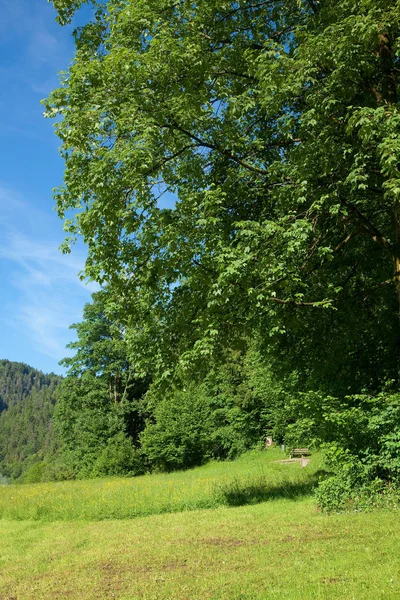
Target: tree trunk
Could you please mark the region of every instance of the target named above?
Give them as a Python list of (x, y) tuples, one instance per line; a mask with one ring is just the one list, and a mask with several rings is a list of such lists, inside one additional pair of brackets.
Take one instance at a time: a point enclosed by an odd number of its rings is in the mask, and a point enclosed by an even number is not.
[[(395, 59), (391, 33), (387, 31), (380, 34), (377, 55), (380, 61), (381, 71), (380, 102), (389, 106), (397, 101), (397, 80), (396, 80), (394, 59)], [(396, 204), (394, 207), (394, 237), (393, 254), (394, 282), (398, 302), (399, 312), (400, 314), (400, 205)]]
[(399, 205), (396, 205), (394, 211), (395, 242), (394, 249), (393, 257), (394, 275), (394, 280), (398, 303), (399, 311), (400, 314), (400, 209)]
[(117, 404), (118, 402), (118, 377), (119, 376), (115, 375), (114, 380), (114, 403)]

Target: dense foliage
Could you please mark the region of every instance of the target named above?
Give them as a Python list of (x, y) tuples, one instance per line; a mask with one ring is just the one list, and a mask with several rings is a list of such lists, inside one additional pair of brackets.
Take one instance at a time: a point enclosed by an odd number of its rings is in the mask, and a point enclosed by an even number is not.
[(62, 450), (61, 461), (68, 466), (67, 475), (71, 472), (74, 476), (85, 477), (112, 474), (135, 474), (142, 471), (143, 467), (135, 449), (138, 444), (138, 435), (145, 425), (141, 399), (148, 387), (146, 379), (134, 377), (133, 370), (127, 358), (126, 343), (120, 326), (104, 313), (106, 292), (99, 292), (93, 296), (93, 303), (85, 305), (83, 322), (72, 326), (77, 332), (77, 340), (68, 346), (76, 352), (73, 356), (64, 360), (63, 364), (68, 367), (68, 374), (61, 387), (60, 396), (55, 415), (56, 429)]
[[(282, 439), (283, 431), (281, 424), (283, 400), (282, 391), (274, 382), (266, 365), (255, 348), (250, 347), (240, 352), (227, 352), (223, 363), (204, 370), (195, 383), (195, 376), (160, 393), (159, 387), (151, 385), (151, 380), (136, 377), (127, 357), (127, 349), (120, 326), (104, 313), (107, 291), (94, 294), (92, 303), (85, 305), (83, 322), (72, 326), (77, 332), (77, 341), (70, 344), (75, 354), (61, 362), (69, 368), (63, 381), (60, 377), (39, 375), (48, 383), (38, 390), (34, 389), (0, 416), (1, 471), (10, 478), (24, 482), (119, 475), (137, 475), (150, 470), (172, 471), (202, 464), (211, 458), (221, 459), (232, 458), (255, 446), (263, 444), (266, 432), (272, 433), (277, 440)], [(13, 364), (8, 380), (11, 390), (18, 390), (12, 374), (18, 377), (19, 364)], [(31, 368), (23, 366), (29, 374), (35, 373)]]
[[(342, 499), (356, 487), (375, 482), (378, 487), (397, 483), (397, 396), (399, 384), (400, 218), (400, 108), (398, 94), (400, 71), (400, 3), (395, 0), (224, 0), (176, 1), (170, 0), (53, 0), (61, 22), (67, 22), (83, 3), (93, 6), (91, 22), (75, 31), (76, 54), (59, 87), (45, 102), (47, 116), (59, 118), (56, 125), (65, 162), (64, 184), (56, 192), (57, 208), (71, 236), (63, 247), (67, 251), (74, 236), (81, 235), (89, 248), (85, 275), (106, 286), (104, 313), (117, 325), (134, 379), (148, 377), (152, 385), (145, 401), (147, 428), (137, 435), (157, 465), (182, 466), (212, 455), (216, 446), (226, 455), (271, 430), (293, 443), (308, 440), (329, 446), (341, 474), (329, 484)], [(251, 351), (263, 367), (248, 396), (241, 394), (243, 382), (238, 380), (228, 394), (223, 376), (231, 354), (241, 353), (245, 364)], [(115, 376), (106, 378), (107, 368), (95, 378), (117, 386)], [(213, 446), (210, 440), (225, 430), (230, 433)], [(85, 363), (91, 377), (97, 367)], [(165, 209), (162, 197), (174, 198)], [(245, 433), (235, 441), (236, 430)]]
[[(63, 78), (63, 84), (47, 101), (47, 115), (64, 117), (57, 125), (66, 164), (65, 183), (56, 193), (60, 216), (74, 208), (74, 217), (66, 223), (72, 234), (81, 234), (88, 246), (87, 276), (109, 283), (112, 301), (120, 308), (122, 321), (128, 325), (131, 354), (144, 370), (152, 367), (161, 377), (184, 366), (189, 358), (202, 357), (232, 345), (254, 330), (285, 333), (293, 357), (306, 356), (306, 370), (320, 380), (327, 376), (356, 391), (368, 382), (379, 386), (383, 376), (397, 374), (398, 302), (396, 295), (399, 225), (397, 216), (398, 186), (398, 141), (397, 68), (398, 4), (390, 0), (337, 1), (191, 2), (111, 0), (98, 4), (95, 19), (76, 33), (77, 49), (74, 62)], [(316, 358), (316, 341), (328, 332), (331, 339), (325, 350), (323, 370)], [(158, 199), (166, 190), (177, 194), (174, 209), (161, 209)], [(372, 346), (376, 366), (374, 374), (368, 366)], [(75, 3), (65, 1), (58, 8), (73, 10)], [(337, 308), (315, 316), (315, 312), (329, 306)], [(295, 334), (303, 343), (291, 342)]]
[(376, 491), (380, 494), (383, 503), (398, 498), (398, 485), (400, 478), (400, 399), (399, 394), (383, 392), (375, 396), (366, 394), (336, 398), (317, 393), (301, 394), (287, 403), (286, 410), (296, 417), (286, 430), (286, 439), (289, 444), (300, 440), (314, 447), (324, 447), (327, 465), (334, 474), (332, 478), (322, 483), (318, 491), (319, 502), (325, 507), (331, 509), (338, 509), (348, 506), (367, 506), (371, 501), (376, 502)]
[(224, 364), (203, 371), (201, 377), (191, 373), (191, 378), (162, 392), (152, 384), (150, 377), (144, 379), (136, 376), (127, 356), (129, 350), (119, 325), (104, 313), (108, 291), (104, 291), (94, 294), (92, 303), (85, 306), (83, 322), (74, 326), (78, 339), (69, 346), (76, 351), (73, 356), (63, 361), (70, 369), (61, 387), (60, 396), (55, 413), (55, 427), (61, 448), (59, 476), (65, 471), (65, 476), (88, 477), (113, 474), (138, 474), (149, 469), (173, 470), (201, 464), (210, 458), (231, 458), (261, 442), (266, 433), (278, 421), (282, 401), (268, 374), (268, 370), (255, 350), (226, 353)]
[(200, 464), (209, 458), (220, 459), (233, 458), (256, 445), (262, 447), (267, 433), (273, 434), (276, 441), (282, 440), (282, 432), (279, 428), (283, 402), (279, 388), (272, 380), (267, 367), (262, 361), (258, 352), (249, 348), (246, 353), (231, 353), (225, 357), (225, 362), (209, 370), (205, 378), (200, 382), (195, 383), (188, 381), (179, 388), (166, 394), (154, 407), (145, 429), (140, 438), (143, 451), (148, 458), (149, 464), (165, 470), (189, 467)]

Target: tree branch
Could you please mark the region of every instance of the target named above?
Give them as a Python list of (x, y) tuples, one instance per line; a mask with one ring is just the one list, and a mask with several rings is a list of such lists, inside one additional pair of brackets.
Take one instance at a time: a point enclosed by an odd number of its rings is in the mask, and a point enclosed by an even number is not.
[(348, 208), (357, 218), (364, 230), (371, 238), (376, 243), (382, 248), (386, 250), (392, 258), (394, 255), (394, 250), (392, 245), (389, 241), (367, 217), (362, 213), (359, 210), (355, 205), (348, 202), (345, 199), (341, 198), (342, 204)]
[(173, 160), (182, 154), (188, 149), (196, 147), (196, 145), (192, 144), (188, 144), (173, 154), (166, 157), (165, 156), (163, 160), (161, 160), (150, 168), (145, 174), (146, 178), (147, 177), (152, 174), (163, 166), (169, 162)]
[(201, 146), (218, 152), (229, 159), (238, 164), (242, 166), (246, 169), (259, 175), (265, 176), (268, 175), (268, 171), (264, 169), (261, 169), (244, 161), (239, 157), (235, 156), (229, 149), (225, 149), (220, 147), (214, 143), (207, 142), (203, 140), (196, 135), (186, 130), (180, 126), (176, 123), (169, 125), (165, 125), (161, 127), (171, 128), (179, 131), (193, 140), (197, 142), (197, 144)]
[(335, 253), (339, 251), (352, 239), (358, 235), (359, 235), (360, 232), (358, 228), (357, 228), (351, 232), (348, 236), (333, 249), (333, 253)]
[(239, 12), (247, 10), (253, 10), (273, 3), (273, 0), (265, 0), (254, 4), (250, 4), (246, 6), (240, 6), (225, 13), (218, 19), (217, 23), (224, 21), (226, 19), (231, 17)]
[(268, 299), (279, 304), (296, 306), (297, 307), (306, 307), (321, 308), (325, 308), (325, 305), (320, 302), (316, 301), (317, 302), (301, 302), (293, 300), (285, 300), (273, 297), (271, 297)]
[(318, 12), (317, 2), (314, 0), (308, 0), (308, 2), (307, 2), (311, 9), (314, 13), (315, 14), (319, 13)]

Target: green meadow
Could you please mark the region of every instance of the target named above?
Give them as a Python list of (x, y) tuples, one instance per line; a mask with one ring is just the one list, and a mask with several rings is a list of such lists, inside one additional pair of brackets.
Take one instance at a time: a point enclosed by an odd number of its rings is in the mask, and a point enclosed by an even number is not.
[(46, 521), (65, 520), (85, 520), (128, 519), (158, 514), (250, 504), (279, 497), (296, 498), (309, 495), (320, 476), (320, 459), (316, 456), (307, 469), (300, 469), (298, 463), (282, 465), (279, 461), (286, 458), (279, 450), (274, 449), (266, 452), (251, 451), (233, 462), (211, 462), (195, 469), (167, 474), (163, 473), (131, 478), (114, 478), (7, 486), (0, 486), (0, 518), (17, 520), (26, 519)]
[(0, 487), (0, 600), (34, 600), (56, 598), (84, 600), (116, 598), (120, 600), (202, 599), (219, 600), (301, 600), (333, 598), (340, 600), (396, 599), (400, 598), (400, 537), (399, 512), (379, 511), (327, 515), (319, 512), (312, 494), (316, 483), (323, 474), (320, 457), (314, 456), (307, 467), (276, 462), (283, 457), (277, 449), (265, 452), (252, 452), (231, 463), (214, 462), (193, 470), (168, 474), (157, 474), (131, 479), (112, 479)]

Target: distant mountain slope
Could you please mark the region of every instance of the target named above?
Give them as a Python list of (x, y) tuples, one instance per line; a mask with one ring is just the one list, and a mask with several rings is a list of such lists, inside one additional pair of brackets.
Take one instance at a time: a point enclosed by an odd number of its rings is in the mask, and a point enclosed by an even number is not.
[(39, 391), (52, 385), (62, 379), (54, 374), (47, 375), (23, 363), (11, 361), (4, 359), (0, 361), (0, 411), (18, 403), (29, 395), (32, 390)]
[(57, 388), (63, 378), (54, 374), (47, 375), (24, 364), (0, 359), (0, 472), (16, 479), (32, 464), (41, 460), (51, 451), (55, 444), (52, 423), (52, 417), (57, 397)]

